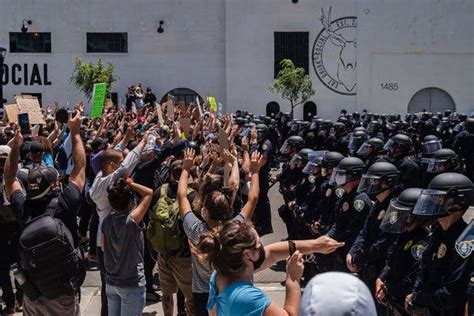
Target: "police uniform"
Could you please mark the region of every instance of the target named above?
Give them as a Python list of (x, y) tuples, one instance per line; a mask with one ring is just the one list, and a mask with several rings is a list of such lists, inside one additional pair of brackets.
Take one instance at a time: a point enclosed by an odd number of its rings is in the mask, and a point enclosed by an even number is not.
[(356, 239), (360, 231), (363, 227), (367, 216), (369, 213), (372, 203), (371, 199), (364, 193), (358, 195), (355, 188), (352, 192), (345, 193), (335, 202), (335, 221), (327, 235), (332, 238), (340, 242), (345, 242), (345, 246), (338, 249), (335, 254), (335, 265), (334, 269), (337, 271), (344, 271), (349, 272), (346, 266), (345, 259), (347, 253)]
[(466, 301), (465, 292), (469, 282), (472, 269), (468, 255), (472, 252), (472, 243), (470, 251), (465, 251), (461, 249), (457, 250), (455, 246), (456, 239), (463, 231), (467, 225), (461, 218), (444, 232), (438, 224), (434, 230), (428, 244), (427, 248), (422, 257), (422, 263), (419, 268), (413, 292), (413, 305), (415, 309), (422, 308), (427, 308), (432, 315), (463, 315)]
[(261, 153), (262, 157), (266, 158), (267, 160), (266, 164), (260, 169), (259, 174), (259, 185), (260, 189), (259, 196), (255, 210), (254, 215), (254, 222), (258, 233), (261, 236), (274, 232), (273, 231), (271, 220), (271, 209), (270, 202), (268, 196), (268, 192), (270, 187), (269, 180), (269, 174), (271, 170), (271, 165), (273, 157), (273, 148), (272, 143), (267, 138), (262, 144), (252, 145), (252, 151), (257, 150)]
[(474, 133), (470, 133), (468, 130), (464, 130), (455, 137), (454, 141), (453, 148), (459, 155), (464, 161), (466, 165), (466, 174), (470, 179), (474, 181)]
[(421, 186), (421, 170), (414, 156), (406, 156), (401, 159), (393, 163), (401, 173), (400, 180), (401, 185), (403, 189), (412, 188), (416, 188)]
[(404, 313), (404, 307), (405, 297), (410, 294), (416, 279), (416, 273), (423, 254), (428, 244), (428, 233), (424, 230), (422, 226), (418, 226), (412, 231), (403, 233), (389, 249), (386, 264), (379, 277), (384, 283), (387, 289), (387, 293), (386, 297), (389, 305), (400, 313)]
[(383, 202), (375, 201), (372, 205), (368, 216), (361, 231), (360, 231), (356, 240), (349, 251), (353, 259), (353, 263), (361, 269), (360, 274), (361, 278), (366, 284), (373, 293), (376, 279), (385, 265), (385, 261), (388, 249), (395, 240), (397, 236), (381, 231), (380, 226), (381, 222), (384, 217), (390, 201), (392, 197), (391, 193)]

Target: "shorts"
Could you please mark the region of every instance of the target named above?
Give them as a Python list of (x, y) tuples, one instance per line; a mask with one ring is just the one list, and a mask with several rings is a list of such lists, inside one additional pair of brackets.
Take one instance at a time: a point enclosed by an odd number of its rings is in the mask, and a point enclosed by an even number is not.
[(157, 260), (161, 290), (164, 295), (170, 295), (178, 292), (178, 286), (188, 301), (192, 300), (192, 264), (191, 257), (185, 257), (165, 256), (158, 253)]
[(36, 300), (31, 300), (24, 294), (23, 301), (23, 315), (27, 316), (46, 315), (65, 315), (76, 316), (80, 315), (80, 293), (79, 291), (74, 295), (66, 295), (59, 297), (55, 299), (48, 299), (42, 296), (41, 296)]

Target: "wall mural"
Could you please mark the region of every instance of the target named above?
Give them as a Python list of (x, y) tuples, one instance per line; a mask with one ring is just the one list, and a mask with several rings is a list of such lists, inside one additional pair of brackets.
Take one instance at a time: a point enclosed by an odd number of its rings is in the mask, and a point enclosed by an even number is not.
[(320, 81), (329, 89), (339, 94), (346, 95), (356, 95), (356, 68), (357, 64), (356, 57), (356, 45), (357, 17), (350, 16), (339, 18), (333, 21), (331, 19), (331, 13), (332, 7), (330, 7), (327, 16), (322, 8), (320, 21), (323, 27), (315, 39), (312, 52), (313, 67)]

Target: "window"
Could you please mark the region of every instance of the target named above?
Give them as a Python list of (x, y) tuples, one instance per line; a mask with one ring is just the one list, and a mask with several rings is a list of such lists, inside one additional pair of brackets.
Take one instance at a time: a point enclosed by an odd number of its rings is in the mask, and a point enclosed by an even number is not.
[(15, 53), (51, 53), (51, 33), (42, 33), (34, 32), (29, 33), (15, 32), (9, 32), (10, 42), (10, 52)]
[(87, 53), (128, 53), (128, 33), (87, 33)]
[(291, 59), (296, 67), (300, 67), (305, 69), (307, 75), (309, 72), (309, 32), (274, 32), (274, 78), (276, 78), (278, 73), (280, 70), (280, 62), (284, 59)]

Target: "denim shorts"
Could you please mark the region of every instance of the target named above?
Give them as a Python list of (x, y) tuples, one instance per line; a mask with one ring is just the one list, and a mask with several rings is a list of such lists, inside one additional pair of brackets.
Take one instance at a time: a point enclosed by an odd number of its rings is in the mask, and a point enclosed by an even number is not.
[(121, 316), (137, 316), (141, 315), (146, 303), (146, 287), (119, 287), (108, 284), (106, 286), (106, 291), (108, 307), (108, 315)]

